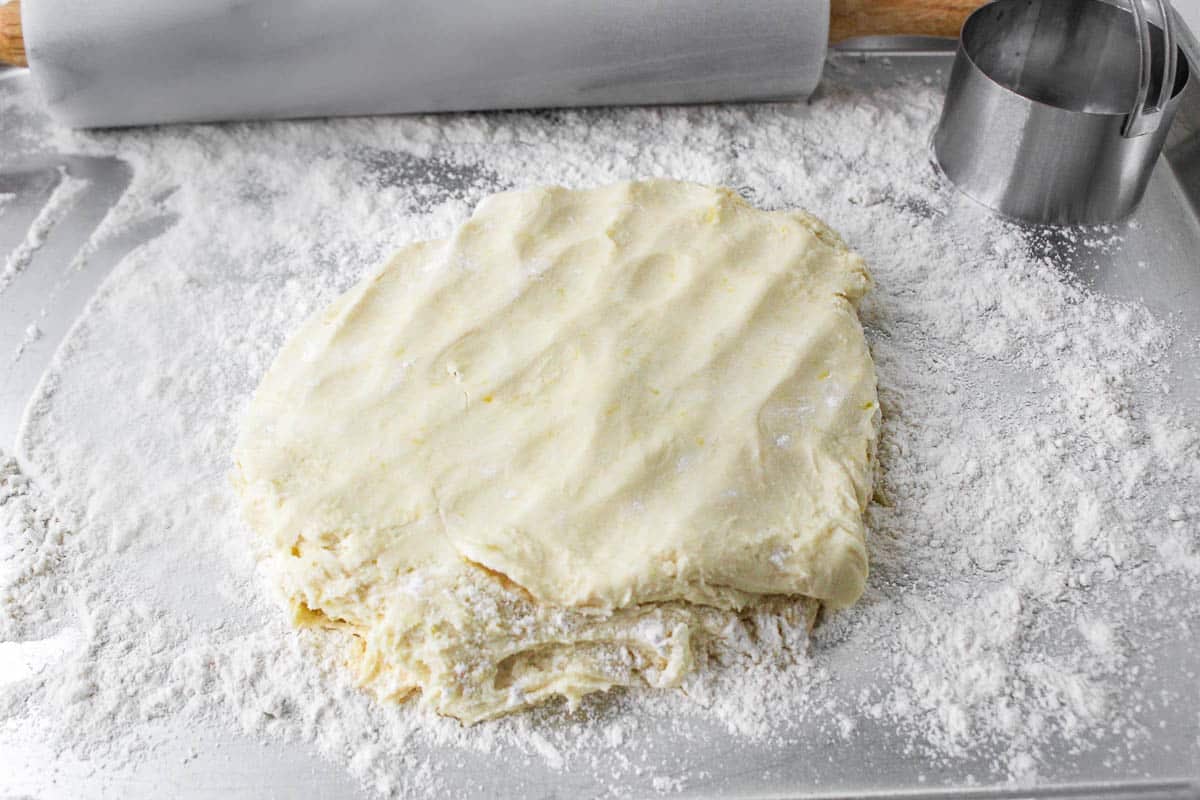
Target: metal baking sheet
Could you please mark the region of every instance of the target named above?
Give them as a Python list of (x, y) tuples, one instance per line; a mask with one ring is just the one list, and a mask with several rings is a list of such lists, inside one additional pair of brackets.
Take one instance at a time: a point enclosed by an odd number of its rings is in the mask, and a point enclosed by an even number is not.
[[(41, 205), (64, 176), (83, 178), (89, 186), (70, 214), (57, 221), (30, 262), (20, 282), (0, 296), (0, 447), (11, 447), (32, 387), (96, 286), (124, 254), (170, 225), (171, 219), (150, 219), (137, 231), (88, 256), (86, 269), (66, 270), (100, 218), (128, 183), (127, 167), (116, 159), (82, 159), (67, 153), (41, 155), (36, 163), (5, 160), (3, 137), (17, 134), (21, 120), (0, 120), (0, 192), (18, 195), (0, 214), (0, 259), (22, 242)], [(221, 733), (215, 742), (196, 731), (192, 739), (152, 753), (139, 767), (104, 772), (33, 742), (0, 752), (0, 794), (39, 797), (281, 797), (350, 798), (365, 796), (351, 777), (309, 748)], [(1190, 338), (1200, 337), (1200, 80), (1192, 82), (1137, 219), (1140, 223), (1119, 246), (1074, 265), (1066, 255), (1063, 261), (1096, 290), (1114, 297), (1141, 300), (1158, 315), (1170, 315)], [(926, 797), (964, 796), (966, 788), (928, 791), (927, 764), (883, 747), (887, 731), (865, 731), (852, 745), (816, 742), (787, 760), (734, 742), (707, 753), (688, 753), (689, 761), (706, 766), (709, 777), (688, 782), (685, 796), (824, 797), (839, 796)], [(1193, 706), (1180, 705), (1157, 733), (1162, 746), (1150, 749), (1135, 775), (1112, 772), (1101, 752), (1069, 757), (1064, 751), (1061, 781), (1087, 781), (1052, 796), (1198, 797), (1195, 757), (1181, 759), (1173, 744), (1194, 752), (1200, 695), (1192, 686)], [(871, 88), (910, 78), (945, 81), (951, 52), (943, 43), (907, 40), (859, 44), (832, 54), (827, 69), (839, 72), (839, 83)], [(581, 777), (539, 771), (535, 766), (487, 776), (492, 796), (572, 797), (590, 795), (596, 789)], [(1174, 640), (1158, 654), (1162, 674), (1183, 682), (1196, 667), (1195, 642)], [(1175, 372), (1184, 397), (1200, 397), (1200, 359), (1181, 353)], [(970, 796), (1033, 796), (1031, 792), (974, 787)], [(29, 81), (24, 71), (0, 72), (0, 81)], [(632, 796), (652, 794), (649, 784), (628, 787)], [(932, 784), (956, 781), (956, 775), (934, 774)], [(1153, 272), (1134, 268), (1139, 259), (1158, 265)], [(35, 323), (42, 335), (32, 342), (25, 332)], [(192, 755), (197, 740), (210, 744)]]

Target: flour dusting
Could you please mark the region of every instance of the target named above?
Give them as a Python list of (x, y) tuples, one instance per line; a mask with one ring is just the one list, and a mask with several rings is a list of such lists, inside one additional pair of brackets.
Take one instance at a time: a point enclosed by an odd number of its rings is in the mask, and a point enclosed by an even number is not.
[[(68, 213), (88, 185), (87, 181), (68, 175), (65, 169), (59, 167), (60, 177), (47, 201), (30, 226), (25, 238), (6, 258), (0, 270), (0, 293), (29, 265), (35, 253), (45, 242), (54, 225)], [(8, 200), (13, 195), (0, 195), (0, 213)]]

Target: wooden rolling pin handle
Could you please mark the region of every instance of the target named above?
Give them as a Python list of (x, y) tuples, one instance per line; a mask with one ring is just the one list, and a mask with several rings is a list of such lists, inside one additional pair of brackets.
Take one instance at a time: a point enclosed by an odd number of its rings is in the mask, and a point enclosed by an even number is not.
[[(964, 21), (971, 12), (982, 4), (981, 0), (831, 0), (830, 41), (834, 43), (861, 36), (882, 35), (919, 35), (957, 37)], [(6, 5), (0, 5), (0, 64), (28, 66), (21, 27), (20, 0), (11, 0)]]
[(22, 32), (19, 0), (11, 0), (6, 5), (0, 5), (0, 64), (5, 64), (19, 66), (29, 66), (26, 57)]
[(958, 37), (963, 24), (970, 13), (985, 4), (984, 0), (831, 0), (831, 11), (829, 41), (835, 44), (854, 37), (908, 35), (919, 36)]

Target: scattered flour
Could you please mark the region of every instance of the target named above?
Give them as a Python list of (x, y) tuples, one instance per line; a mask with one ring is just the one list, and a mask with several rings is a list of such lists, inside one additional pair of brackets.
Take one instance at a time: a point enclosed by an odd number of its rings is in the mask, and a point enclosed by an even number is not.
[(14, 353), (11, 357), (14, 362), (20, 359), (22, 355), (28, 347), (38, 341), (42, 336), (42, 330), (36, 323), (31, 323), (26, 327)]
[[(13, 136), (24, 148), (118, 156), (134, 166), (133, 184), (95, 236), (115, 236), (151, 216), (173, 216), (175, 225), (125, 258), (89, 305), (29, 408), (18, 456), (0, 465), (0, 648), (20, 642), (18, 665), (0, 670), (0, 737), (30, 737), (106, 770), (141, 763), (171, 738), (202, 727), (316, 748), (382, 796), (519, 794), (568, 778), (579, 795), (862, 787), (885, 773), (908, 785), (1129, 775), (1200, 761), (1200, 700), (1179, 690), (1178, 673), (1198, 666), (1169, 656), (1200, 632), (1200, 451), (1195, 399), (1175, 388), (1195, 377), (1195, 342), (1141, 305), (1101, 297), (1071, 275), (1138, 237), (1135, 225), (1040, 235), (994, 219), (959, 199), (928, 165), (926, 143), (940, 107), (940, 91), (919, 81), (865, 91), (836, 71), (812, 103), (441, 116), (73, 133), (52, 127), (17, 83), (0, 84), (0, 109), (40, 136)], [(879, 284), (862, 309), (878, 370), (884, 423), (878, 496), (869, 513), (873, 577), (860, 605), (825, 617), (813, 637), (767, 614), (730, 630), (727, 643), (679, 692), (624, 692), (590, 699), (574, 717), (555, 707), (467, 729), (404, 706), (378, 706), (350, 685), (331, 635), (291, 631), (257, 573), (256, 543), (240, 521), (228, 480), (230, 447), (248, 397), (289, 332), (402, 244), (447, 234), (485, 194), (540, 182), (580, 186), (659, 175), (734, 186), (763, 208), (802, 206), (830, 222), (866, 257)], [(1156, 757), (1159, 725), (1182, 729), (1187, 751)]]
[[(0, 292), (2, 292), (31, 261), (35, 252), (42, 246), (53, 227), (69, 212), (80, 195), (89, 186), (86, 180), (68, 175), (65, 169), (60, 168), (60, 179), (46, 203), (30, 226), (25, 239), (8, 255), (0, 272)], [(2, 210), (7, 196), (0, 194), (0, 210)]]

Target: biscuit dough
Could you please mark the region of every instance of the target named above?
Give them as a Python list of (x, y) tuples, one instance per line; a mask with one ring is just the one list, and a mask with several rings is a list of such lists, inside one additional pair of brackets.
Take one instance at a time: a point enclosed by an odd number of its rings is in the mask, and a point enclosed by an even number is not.
[(867, 571), (862, 513), (870, 495), (878, 417), (875, 374), (855, 307), (871, 283), (864, 265), (827, 226), (802, 211), (757, 211), (731, 191), (656, 179), (580, 191), (544, 187), (490, 196), (449, 240), (411, 245), (304, 325), (283, 348), (253, 398), (237, 444), (235, 477), (251, 525), (267, 538), (276, 578), (301, 622), (344, 627), (356, 635), (351, 661), (361, 681), (383, 697), (401, 698), (417, 690), (436, 711), (472, 722), (563, 695), (571, 700), (614, 685), (675, 686), (712, 642), (765, 605), (796, 625), (811, 625), (819, 603), (840, 608), (859, 598)]

